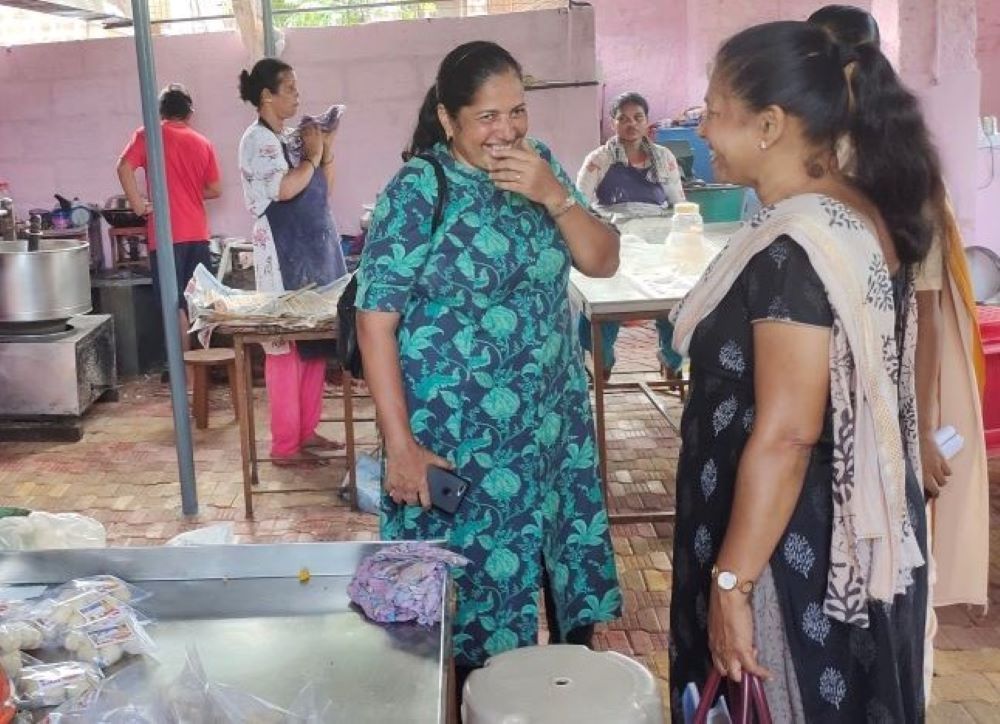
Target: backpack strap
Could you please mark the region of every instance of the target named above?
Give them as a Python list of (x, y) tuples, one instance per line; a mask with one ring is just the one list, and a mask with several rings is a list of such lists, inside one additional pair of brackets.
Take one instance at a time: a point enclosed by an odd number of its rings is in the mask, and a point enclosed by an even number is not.
[(437, 181), (438, 193), (435, 202), (431, 226), (431, 234), (435, 233), (441, 223), (443, 216), (443, 211), (447, 193), (447, 180), (443, 166), (437, 158), (429, 154), (419, 154), (417, 157), (431, 164), (434, 170)]

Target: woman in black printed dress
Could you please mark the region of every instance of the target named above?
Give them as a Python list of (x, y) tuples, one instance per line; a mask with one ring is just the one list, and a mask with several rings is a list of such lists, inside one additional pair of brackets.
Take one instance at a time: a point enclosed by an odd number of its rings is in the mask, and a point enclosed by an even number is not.
[[(911, 722), (923, 720), (922, 643), (927, 597), (922, 489), (913, 462), (918, 459), (913, 383), (915, 320), (912, 269), (928, 251), (932, 230), (920, 212), (928, 198), (941, 193), (937, 158), (913, 96), (902, 87), (887, 61), (874, 46), (845, 58), (823, 31), (803, 23), (770, 23), (734, 35), (718, 52), (701, 133), (713, 148), (716, 174), (728, 181), (753, 186), (766, 206), (727, 246), (677, 312), (675, 344), (690, 353), (692, 389), (682, 421), (682, 448), (678, 474), (671, 626), (671, 684), (674, 721), (683, 721), (679, 698), (689, 681), (701, 688), (711, 667), (737, 681), (746, 673), (762, 675), (775, 722)], [(847, 132), (858, 150), (858, 171), (850, 180), (836, 169), (834, 142)]]

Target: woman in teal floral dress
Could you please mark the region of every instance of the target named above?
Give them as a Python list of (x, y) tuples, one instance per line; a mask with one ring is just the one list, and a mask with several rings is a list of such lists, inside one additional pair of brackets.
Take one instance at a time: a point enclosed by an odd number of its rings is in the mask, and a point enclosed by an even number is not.
[[(591, 276), (611, 276), (618, 265), (618, 237), (585, 209), (570, 180), (543, 144), (527, 138), (527, 115), (519, 64), (497, 44), (480, 41), (457, 47), (443, 61), (422, 108), (408, 161), (382, 192), (376, 206), (358, 276), (358, 332), (367, 380), (375, 401), (386, 444), (387, 466), (380, 528), (385, 539), (442, 539), (471, 562), (455, 575), (459, 593), (453, 640), (460, 676), (495, 654), (537, 642), (540, 591), (544, 581), (553, 640), (588, 643), (594, 623), (618, 617), (621, 603), (604, 502), (598, 476), (588, 387), (571, 321), (566, 289), (570, 263)], [(452, 469), (471, 486), (453, 518), (430, 507), (426, 476), (428, 464)], [(432, 233), (435, 201), (445, 193), (440, 223)], [(440, 189), (429, 155), (443, 167), (446, 185)]]

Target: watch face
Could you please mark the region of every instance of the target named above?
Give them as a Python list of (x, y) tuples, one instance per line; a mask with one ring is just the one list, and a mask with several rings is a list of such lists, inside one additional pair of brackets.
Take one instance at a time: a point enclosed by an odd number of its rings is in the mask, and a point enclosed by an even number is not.
[(727, 591), (733, 590), (737, 584), (737, 578), (735, 574), (727, 571), (724, 571), (719, 573), (717, 580), (718, 587)]

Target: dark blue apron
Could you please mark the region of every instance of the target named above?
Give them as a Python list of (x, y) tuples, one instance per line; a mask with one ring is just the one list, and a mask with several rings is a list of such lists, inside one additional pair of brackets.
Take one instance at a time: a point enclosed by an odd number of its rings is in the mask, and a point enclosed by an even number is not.
[[(285, 291), (297, 290), (311, 283), (321, 286), (330, 283), (347, 273), (342, 251), (328, 207), (328, 187), (325, 175), (321, 169), (316, 169), (305, 189), (291, 199), (272, 202), (263, 213), (270, 225)], [(335, 343), (323, 342), (316, 343), (301, 343), (297, 345), (301, 355), (306, 358), (335, 356)], [(294, 168), (283, 140), (282, 149), (289, 167)]]
[(617, 161), (610, 167), (596, 189), (596, 196), (599, 206), (609, 206), (622, 203), (645, 203), (662, 206), (667, 200), (666, 191), (660, 183), (650, 179), (652, 168), (638, 169)]

